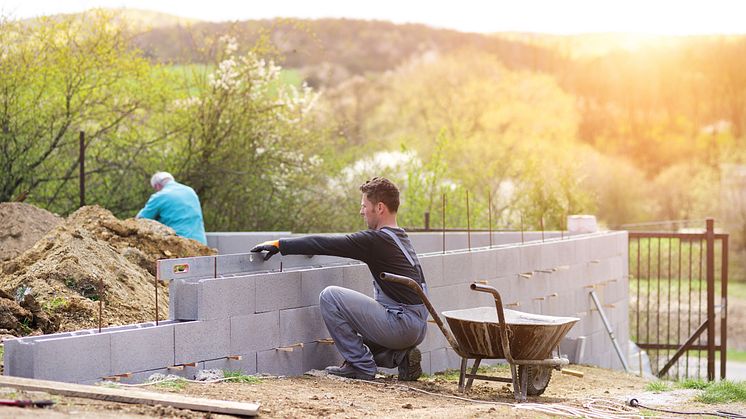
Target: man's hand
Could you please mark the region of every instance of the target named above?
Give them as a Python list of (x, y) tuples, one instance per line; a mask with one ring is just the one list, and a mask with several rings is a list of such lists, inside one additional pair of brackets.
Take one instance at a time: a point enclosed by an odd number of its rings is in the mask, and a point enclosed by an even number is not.
[(264, 258), (265, 261), (269, 260), (271, 257), (279, 252), (279, 240), (272, 241), (267, 241), (259, 244), (252, 248), (250, 252), (257, 252), (268, 251)]

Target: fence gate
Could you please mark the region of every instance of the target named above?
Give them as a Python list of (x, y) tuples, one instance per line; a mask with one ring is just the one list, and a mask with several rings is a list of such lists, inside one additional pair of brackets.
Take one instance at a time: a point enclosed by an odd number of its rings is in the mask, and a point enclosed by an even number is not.
[(716, 378), (716, 363), (719, 362), (720, 378), (726, 379), (728, 251), (728, 234), (714, 234), (714, 219), (706, 219), (706, 231), (688, 233), (674, 232), (629, 232), (630, 334), (639, 347), (647, 351), (653, 373), (660, 377), (679, 378), (705, 378), (704, 369), (708, 381)]

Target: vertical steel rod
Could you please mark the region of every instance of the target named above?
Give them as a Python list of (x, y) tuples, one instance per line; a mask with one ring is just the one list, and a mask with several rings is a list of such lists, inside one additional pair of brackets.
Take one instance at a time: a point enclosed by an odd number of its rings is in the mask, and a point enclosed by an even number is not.
[(99, 314), (98, 329), (99, 333), (101, 333), (102, 327), (102, 316), (103, 312), (102, 308), (103, 300), (103, 277), (100, 277), (99, 286)]
[(155, 319), (156, 327), (159, 323), (158, 304), (158, 283), (160, 276), (160, 264), (157, 260), (156, 263), (156, 275), (154, 280), (155, 290)]
[(466, 199), (467, 221), (467, 243), (469, 251), (471, 251), (471, 241), (470, 236), (471, 238), (470, 223), (470, 212), (469, 197), (469, 193), (467, 189), (466, 194)]
[(523, 245), (524, 241), (524, 226), (523, 219), (523, 215), (521, 212), (520, 219), (521, 238), (521, 242)]
[(707, 339), (707, 378), (709, 382), (715, 380), (715, 319), (714, 296), (715, 292), (714, 263), (714, 220), (710, 218), (706, 220), (706, 226), (707, 256), (706, 265), (707, 287), (707, 316), (708, 320)]
[(540, 218), (540, 222), (541, 236), (542, 242), (544, 242), (544, 227), (543, 214)]
[(445, 217), (446, 211), (446, 195), (444, 192), (442, 195), (442, 252), (445, 253), (446, 251), (446, 221)]
[(491, 191), (488, 191), (488, 220), (489, 242), (489, 247), (492, 248), (493, 243), (492, 238), (493, 240), (492, 233), (492, 219), (491, 202), (492, 204), (491, 195)]

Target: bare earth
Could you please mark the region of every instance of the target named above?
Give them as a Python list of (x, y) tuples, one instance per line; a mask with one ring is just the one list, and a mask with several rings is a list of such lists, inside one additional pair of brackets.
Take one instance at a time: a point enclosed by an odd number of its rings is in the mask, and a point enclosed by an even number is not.
[[(447, 396), (464, 396), (457, 392), (457, 383), (437, 375), (402, 385), (392, 378), (377, 379), (374, 383), (347, 380), (325, 377), (262, 378), (260, 383), (252, 384), (238, 383), (188, 384), (181, 390), (152, 386), (146, 389), (162, 392), (171, 392), (198, 397), (260, 403), (260, 417), (324, 417), (347, 418), (369, 416), (410, 418), (433, 417), (480, 417), (490, 415), (501, 417), (553, 417), (537, 410), (546, 407), (568, 406), (582, 408), (584, 404), (602, 409), (605, 401), (610, 401), (613, 408), (625, 410), (623, 402), (634, 396), (649, 407), (659, 404), (662, 408), (703, 412), (719, 410), (746, 413), (746, 405), (741, 403), (717, 406), (692, 402), (695, 391), (688, 390), (656, 394), (644, 391), (647, 380), (620, 372), (591, 367), (573, 365), (572, 369), (581, 371), (586, 375), (582, 378), (555, 373), (545, 394), (539, 397), (531, 397), (526, 404), (515, 404), (508, 385), (477, 380), (467, 398), (496, 403), (488, 404), (455, 399)], [(176, 417), (192, 418), (224, 416), (164, 407), (125, 404), (39, 394), (28, 395), (34, 399), (52, 398), (58, 403), (50, 409), (25, 409), (0, 407), (0, 417), (66, 417), (73, 416), (86, 418), (103, 417)], [(627, 408), (625, 413), (652, 415), (650, 411)], [(0, 394), (2, 398), (21, 398), (27, 394)], [(507, 369), (500, 369), (495, 375), (507, 376)], [(426, 394), (412, 390), (408, 387), (427, 391), (434, 394)]]

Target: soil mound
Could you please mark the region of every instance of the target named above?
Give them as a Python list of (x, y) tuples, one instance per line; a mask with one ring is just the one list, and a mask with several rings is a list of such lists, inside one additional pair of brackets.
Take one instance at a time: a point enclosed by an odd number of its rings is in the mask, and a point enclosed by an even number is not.
[(15, 258), (34, 245), (44, 235), (63, 221), (61, 217), (43, 209), (25, 203), (3, 202), (0, 206), (0, 262), (6, 261)]
[[(98, 327), (99, 299), (103, 308), (102, 322), (104, 326), (116, 325), (155, 320), (155, 263), (157, 259), (216, 254), (214, 250), (196, 241), (176, 236), (173, 230), (155, 221), (143, 219), (118, 220), (111, 212), (98, 206), (86, 206), (70, 215), (67, 220), (50, 231), (31, 248), (18, 257), (3, 264), (0, 276), (0, 287), (18, 301), (20, 296), (31, 296), (49, 317), (48, 321), (25, 321), (29, 333), (46, 333)], [(167, 317), (167, 286), (159, 284), (159, 315), (162, 320)], [(6, 328), (9, 334), (19, 335), (15, 330)]]

